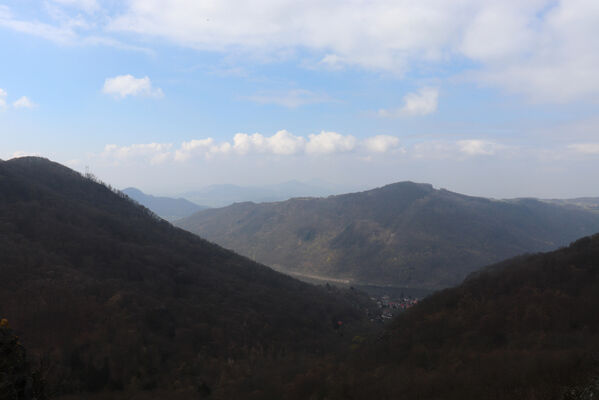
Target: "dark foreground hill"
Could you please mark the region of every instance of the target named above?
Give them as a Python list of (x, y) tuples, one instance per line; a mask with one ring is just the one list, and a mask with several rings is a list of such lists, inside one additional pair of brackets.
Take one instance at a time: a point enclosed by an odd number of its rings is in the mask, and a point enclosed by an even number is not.
[(599, 215), (574, 207), (564, 207), (529, 199), (502, 201), (467, 196), (444, 190), (435, 190), (431, 185), (403, 182), (368, 191), (324, 198), (299, 198), (277, 203), (241, 203), (219, 209), (205, 210), (175, 223), (179, 226), (258, 261), (293, 274), (345, 279), (357, 284), (371, 284), (436, 289), (458, 284), (469, 273), (484, 266), (522, 253), (552, 250), (583, 236), (599, 232)]
[(196, 212), (209, 208), (205, 206), (201, 206), (182, 198), (175, 198), (155, 196), (149, 195), (133, 187), (129, 187), (121, 191), (131, 198), (152, 211), (165, 220), (172, 221), (190, 216)]
[(329, 399), (441, 399), (448, 400), (479, 399), (540, 399), (589, 400), (599, 397), (599, 235), (581, 239), (566, 248), (549, 253), (519, 257), (482, 270), (469, 277), (462, 285), (436, 293), (395, 319), (379, 337), (370, 341), (355, 340), (353, 360), (349, 363), (330, 363), (314, 369), (296, 384), (306, 392), (296, 398), (308, 398), (316, 392)]
[(58, 164), (39, 158), (20, 158), (0, 163), (0, 318), (7, 318), (25, 346), (44, 363), (43, 374), (50, 392), (61, 394), (101, 392), (128, 393), (168, 390), (168, 398), (176, 398), (177, 394), (221, 398), (235, 398), (240, 391), (247, 398), (265, 398), (269, 392), (284, 384), (286, 375), (315, 357), (334, 351), (367, 316), (360, 295), (314, 287), (288, 277), (181, 230), (157, 218), (149, 211), (109, 188)]

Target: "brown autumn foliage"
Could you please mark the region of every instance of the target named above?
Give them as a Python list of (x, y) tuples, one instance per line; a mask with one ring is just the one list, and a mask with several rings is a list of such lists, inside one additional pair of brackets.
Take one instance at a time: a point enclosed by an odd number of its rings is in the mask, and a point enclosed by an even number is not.
[[(0, 163), (0, 317), (6, 317), (29, 349), (48, 365), (48, 392), (52, 394), (170, 390), (222, 397), (222, 393), (237, 385), (260, 391), (267, 382), (253, 371), (272, 370), (284, 375), (306, 363), (308, 359), (332, 352), (342, 341), (331, 321), (343, 320), (347, 331), (361, 327), (366, 320), (366, 298), (353, 292), (327, 290), (299, 282), (174, 227), (110, 188), (60, 165), (38, 158), (23, 158)], [(273, 365), (280, 359), (289, 360), (288, 370), (278, 370)]]

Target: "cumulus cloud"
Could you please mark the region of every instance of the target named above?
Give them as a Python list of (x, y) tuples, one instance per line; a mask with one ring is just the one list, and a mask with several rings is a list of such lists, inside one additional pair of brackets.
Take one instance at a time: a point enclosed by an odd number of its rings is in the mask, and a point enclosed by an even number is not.
[(174, 156), (174, 161), (185, 161), (197, 155), (203, 155), (209, 157), (218, 154), (227, 154), (231, 149), (230, 143), (217, 144), (213, 138), (207, 138), (205, 139), (196, 139), (185, 142), (182, 143), (180, 148), (175, 151)]
[(414, 93), (409, 93), (403, 97), (403, 106), (399, 108), (390, 110), (382, 109), (378, 111), (378, 116), (383, 117), (418, 116), (422, 116), (434, 113), (437, 110), (439, 90), (435, 88), (431, 88), (425, 87)]
[(129, 74), (127, 75), (122, 75), (106, 79), (103, 87), (102, 92), (106, 94), (112, 95), (117, 98), (124, 98), (128, 96), (140, 96), (145, 97), (160, 98), (164, 96), (162, 89), (153, 87), (150, 78), (146, 76), (142, 78), (136, 78)]
[(236, 134), (233, 139), (233, 149), (239, 154), (246, 154), (250, 152), (265, 153), (269, 153), (279, 155), (292, 155), (303, 151), (305, 144), (305, 138), (296, 136), (285, 130), (281, 130), (269, 138), (258, 133), (251, 135), (240, 133)]
[(263, 92), (247, 97), (248, 100), (262, 104), (273, 104), (283, 106), (289, 108), (296, 108), (302, 105), (320, 103), (330, 101), (327, 95), (319, 94), (303, 89), (296, 89), (283, 92)]
[(6, 108), (6, 101), (7, 93), (4, 89), (0, 88), (0, 109), (2, 109)]
[(589, 155), (599, 155), (599, 143), (575, 143), (577, 144), (572, 144), (568, 146), (568, 148), (576, 152)]
[(37, 105), (35, 103), (31, 101), (28, 97), (24, 96), (22, 96), (17, 100), (13, 103), (13, 107), (18, 108), (33, 108)]
[(365, 139), (363, 142), (363, 144), (368, 151), (374, 153), (384, 153), (390, 150), (398, 147), (400, 142), (398, 138), (393, 136), (385, 135), (378, 135), (373, 137)]
[(350, 135), (344, 135), (334, 132), (323, 131), (319, 134), (310, 134), (308, 143), (306, 145), (306, 152), (309, 154), (323, 154), (342, 153), (351, 151), (355, 149), (357, 143), (357, 139)]
[[(399, 138), (389, 135), (376, 135), (361, 139), (335, 132), (323, 131), (317, 134), (311, 134), (306, 137), (294, 135), (286, 130), (281, 130), (270, 136), (257, 133), (252, 134), (236, 133), (231, 140), (218, 141), (211, 137), (186, 141), (177, 146), (167, 143), (132, 144), (127, 146), (107, 145), (101, 156), (118, 164), (128, 162), (146, 162), (152, 164), (171, 162), (182, 163), (200, 159), (212, 159), (218, 157), (239, 157), (274, 156), (278, 158), (293, 157), (304, 157), (319, 158), (351, 153), (356, 159), (373, 161), (378, 157), (403, 155), (423, 159), (445, 159), (462, 160), (473, 157), (508, 155), (516, 155), (516, 148), (499, 143), (482, 139), (469, 139), (452, 141), (432, 140), (415, 143), (407, 147), (400, 146)], [(571, 145), (570, 149), (590, 154), (599, 154), (599, 143)]]
[(307, 137), (297, 136), (285, 130), (280, 130), (271, 136), (267, 136), (259, 133), (249, 134), (237, 132), (230, 141), (217, 142), (213, 137), (183, 141), (180, 146), (175, 148), (169, 143), (132, 144), (128, 146), (106, 145), (102, 157), (117, 162), (146, 160), (153, 164), (159, 164), (167, 161), (184, 162), (198, 158), (208, 159), (219, 156), (246, 156), (267, 155), (283, 157), (288, 156), (311, 156), (315, 157), (353, 152), (379, 155), (399, 149), (399, 139), (395, 137), (386, 135), (379, 135), (359, 140), (353, 136), (332, 132), (323, 131), (318, 134), (311, 134)]

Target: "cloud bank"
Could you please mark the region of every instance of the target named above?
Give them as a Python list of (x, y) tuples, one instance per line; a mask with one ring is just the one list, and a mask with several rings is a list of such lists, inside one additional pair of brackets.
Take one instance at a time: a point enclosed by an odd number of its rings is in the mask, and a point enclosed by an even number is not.
[(147, 160), (154, 165), (168, 161), (183, 162), (197, 158), (205, 158), (209, 159), (218, 156), (235, 156), (258, 155), (285, 156), (306, 156), (321, 157), (354, 152), (359, 153), (373, 153), (380, 154), (393, 152), (400, 149), (400, 140), (396, 137), (384, 135), (379, 135), (360, 140), (351, 135), (345, 135), (335, 132), (323, 131), (318, 134), (311, 134), (306, 137), (294, 135), (286, 130), (281, 130), (269, 137), (259, 133), (249, 134), (237, 132), (230, 141), (217, 142), (214, 138), (194, 139), (183, 142), (176, 149), (172, 143), (154, 143), (119, 146), (114, 144), (106, 145), (101, 157), (118, 162), (130, 160)]
[[(115, 162), (138, 161), (160, 164), (166, 162), (183, 163), (199, 159), (209, 160), (218, 157), (270, 156), (277, 157), (305, 157), (316, 159), (341, 156), (345, 154), (353, 154), (360, 159), (369, 160), (376, 156), (434, 160), (445, 159), (457, 160), (474, 157), (493, 157), (501, 155), (509, 155), (519, 149), (497, 142), (481, 139), (469, 139), (450, 141), (431, 140), (402, 146), (399, 137), (387, 135), (377, 135), (361, 139), (335, 132), (325, 131), (305, 136), (297, 136), (286, 130), (281, 130), (272, 135), (236, 133), (230, 141), (220, 142), (211, 137), (186, 141), (177, 146), (170, 143), (154, 143), (120, 146), (112, 144), (105, 147), (102, 157)], [(569, 149), (591, 153), (598, 151), (597, 144), (586, 144), (584, 148), (573, 144)]]
[[(352, 66), (369, 70), (389, 72), (399, 76), (422, 66), (433, 69), (467, 61), (472, 65), (472, 71), (462, 70), (469, 79), (525, 95), (536, 101), (563, 102), (599, 94), (599, 42), (595, 39), (599, 34), (599, 3), (593, 0), (557, 0), (507, 1), (479, 0), (447, 1), (443, 0), (344, 2), (329, 0), (299, 2), (290, 0), (262, 0), (257, 3), (242, 3), (232, 0), (213, 2), (151, 0), (130, 0), (126, 11), (116, 16), (107, 28), (114, 32), (130, 32), (144, 36), (164, 38), (177, 44), (203, 50), (239, 53), (258, 53), (270, 57), (304, 48), (320, 59), (315, 65), (336, 69)], [(407, 107), (406, 112), (423, 113), (427, 107)]]

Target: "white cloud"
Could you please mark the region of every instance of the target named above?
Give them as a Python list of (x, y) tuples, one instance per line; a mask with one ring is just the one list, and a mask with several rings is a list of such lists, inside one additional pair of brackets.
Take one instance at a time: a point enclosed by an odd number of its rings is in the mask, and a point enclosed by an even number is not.
[(1, 88), (0, 89), (0, 109), (2, 109), (6, 108), (6, 102), (7, 92)]
[(283, 106), (289, 108), (296, 108), (300, 106), (308, 104), (321, 103), (331, 101), (326, 95), (316, 93), (303, 89), (294, 89), (284, 92), (266, 92), (260, 93), (247, 97), (248, 100), (262, 104), (273, 104)]
[(118, 163), (128, 161), (140, 161), (149, 160), (151, 164), (160, 164), (170, 159), (171, 155), (170, 150), (173, 144), (167, 143), (150, 143), (148, 144), (133, 144), (129, 146), (118, 146), (114, 144), (106, 145), (104, 151), (101, 155), (103, 157), (114, 161)]
[(378, 116), (383, 117), (418, 116), (428, 115), (437, 111), (439, 90), (435, 88), (431, 88), (425, 87), (414, 93), (409, 93), (403, 97), (403, 106), (397, 109), (392, 110), (382, 109), (378, 111)]
[[(469, 61), (476, 66), (468, 76), (477, 81), (525, 95), (535, 100), (554, 102), (570, 101), (599, 93), (599, 41), (595, 40), (599, 33), (599, 2), (592, 0), (507, 0), (499, 2), (491, 0), (469, 0), (453, 1), (439, 0), (395, 1), (381, 0), (346, 2), (327, 0), (297, 2), (293, 0), (263, 0), (247, 3), (230, 0), (214, 2), (151, 0), (129, 0), (127, 11), (111, 19), (109, 30), (133, 32), (146, 36), (165, 38), (178, 44), (198, 49), (244, 54), (263, 53), (266, 59), (282, 52), (291, 53), (298, 49), (307, 49), (309, 58), (321, 60), (315, 64), (328, 68), (351, 66), (400, 75), (412, 69), (449, 65), (454, 61)], [(299, 50), (296, 54), (307, 54)]]
[(399, 147), (399, 138), (387, 135), (378, 135), (360, 140), (350, 135), (343, 135), (339, 133), (323, 131), (318, 134), (311, 134), (307, 137), (297, 136), (285, 130), (281, 130), (269, 137), (259, 133), (250, 134), (242, 133), (236, 133), (230, 141), (217, 142), (214, 138), (210, 137), (185, 141), (177, 148), (173, 148), (173, 144), (167, 143), (134, 144), (127, 146), (120, 146), (113, 144), (106, 145), (100, 156), (116, 163), (145, 161), (154, 164), (159, 164), (169, 161), (184, 162), (198, 158), (210, 159), (219, 156), (251, 156), (268, 155), (281, 157), (288, 156), (312, 156), (341, 154), (355, 151), (358, 155), (371, 154), (383, 155), (385, 153), (400, 150), (405, 153), (405, 149)]
[(353, 150), (356, 146), (357, 142), (356, 138), (350, 135), (345, 135), (345, 136), (335, 132), (329, 132), (323, 131), (319, 134), (310, 134), (308, 143), (306, 145), (306, 152), (310, 154), (327, 154), (348, 152)]
[(230, 143), (216, 144), (213, 138), (207, 138), (205, 139), (195, 139), (187, 142), (183, 142), (180, 148), (175, 151), (174, 156), (174, 161), (185, 161), (197, 155), (203, 155), (209, 157), (219, 154), (227, 154), (231, 149)]
[(364, 147), (370, 152), (377, 153), (384, 153), (390, 150), (398, 147), (400, 142), (398, 138), (393, 136), (385, 135), (378, 135), (373, 137), (365, 139), (363, 142)]
[[(227, 53), (229, 60), (246, 60), (250, 57), (268, 62), (273, 60), (301, 58), (299, 65), (309, 65), (335, 69), (353, 67), (387, 73), (400, 77), (412, 70), (426, 71), (451, 70), (477, 82), (521, 94), (539, 102), (566, 102), (599, 97), (599, 47), (599, 2), (592, 0), (459, 0), (410, 0), (400, 1), (378, 0), (343, 2), (336, 0), (259, 0), (252, 2), (225, 0), (208, 2), (193, 0), (129, 0), (118, 8), (107, 2), (105, 8), (98, 0), (53, 0), (43, 3), (53, 5), (63, 17), (42, 21), (15, 18), (7, 6), (0, 6), (0, 27), (44, 38), (62, 44), (106, 45), (123, 48), (136, 49), (110, 37), (120, 32), (137, 33), (145, 43), (157, 38), (196, 49)], [(457, 70), (456, 65), (472, 65), (472, 71)], [(81, 17), (79, 10), (88, 12)]]
[(279, 155), (291, 155), (299, 153), (304, 150), (305, 142), (305, 138), (296, 136), (285, 130), (280, 130), (271, 137), (267, 137), (257, 133), (250, 135), (243, 133), (236, 134), (233, 139), (233, 150), (239, 154), (246, 154), (250, 152), (263, 153), (267, 153)]
[(17, 100), (13, 103), (13, 107), (18, 108), (32, 108), (36, 107), (36, 104), (31, 101), (28, 97), (24, 96), (22, 96)]
[(568, 146), (568, 148), (576, 152), (589, 155), (599, 155), (599, 143), (575, 143), (577, 144), (572, 144)]
[(506, 89), (515, 93), (523, 93), (536, 102), (567, 102), (591, 96), (596, 98), (599, 93), (599, 76), (595, 73), (599, 67), (599, 43), (595, 39), (599, 33), (599, 3), (592, 0), (565, 0), (554, 2), (537, 0), (532, 2), (497, 2), (478, 12), (472, 23), (465, 27), (465, 35), (460, 49), (466, 57), (483, 64), (484, 68), (472, 73), (471, 77), (480, 82)]
[(137, 78), (129, 74), (127, 75), (122, 75), (106, 79), (103, 87), (102, 92), (106, 94), (110, 94), (118, 98), (124, 98), (128, 96), (138, 96), (160, 98), (164, 96), (162, 89), (153, 87), (149, 77)]

